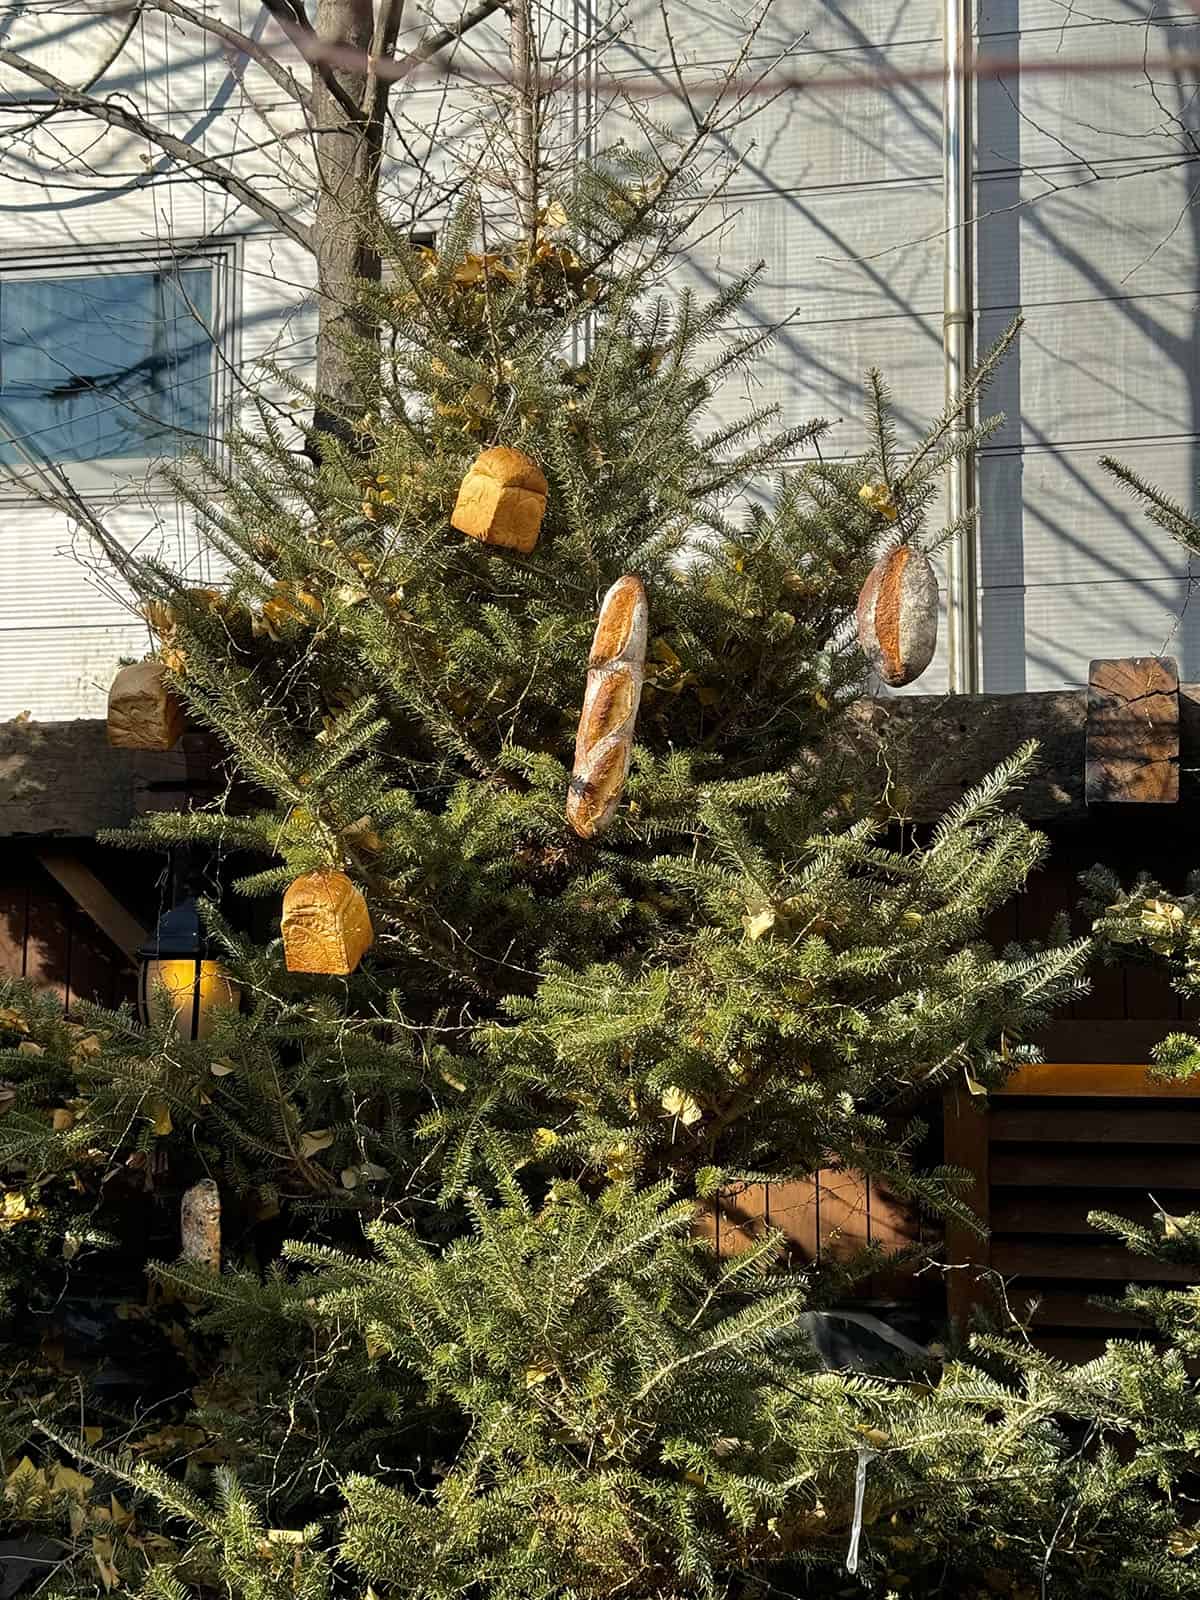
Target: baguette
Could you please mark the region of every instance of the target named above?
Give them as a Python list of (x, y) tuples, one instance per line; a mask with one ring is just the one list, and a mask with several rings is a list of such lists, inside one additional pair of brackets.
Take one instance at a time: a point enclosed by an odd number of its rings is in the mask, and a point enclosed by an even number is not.
[(643, 683), (648, 629), (648, 606), (643, 584), (636, 576), (624, 575), (613, 584), (603, 599), (588, 664), (587, 687), (577, 735), (573, 772), (566, 803), (567, 818), (575, 832), (582, 838), (593, 838), (608, 828), (619, 804), (629, 770), (635, 727)]

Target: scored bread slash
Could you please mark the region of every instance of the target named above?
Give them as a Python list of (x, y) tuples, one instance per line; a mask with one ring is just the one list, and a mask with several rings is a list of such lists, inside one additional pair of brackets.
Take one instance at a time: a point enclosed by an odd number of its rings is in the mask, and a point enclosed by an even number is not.
[(928, 556), (911, 544), (900, 544), (881, 557), (870, 571), (861, 591), (857, 608), (858, 640), (871, 666), (881, 680), (890, 687), (900, 687), (915, 681), (927, 668), (936, 650), (938, 618), (938, 584)]
[(578, 729), (573, 772), (566, 805), (568, 820), (579, 837), (592, 838), (605, 830), (611, 822), (621, 798), (628, 773), (643, 680), (648, 631), (648, 607), (644, 586), (639, 578), (627, 574), (612, 585), (603, 600), (589, 658), (587, 687)]

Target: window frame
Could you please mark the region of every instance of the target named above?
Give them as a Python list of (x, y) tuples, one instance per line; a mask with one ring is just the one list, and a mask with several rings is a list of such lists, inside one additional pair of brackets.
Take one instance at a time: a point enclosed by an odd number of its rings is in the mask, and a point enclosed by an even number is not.
[[(170, 267), (186, 271), (209, 265), (213, 281), (211, 327), (214, 355), (210, 395), (211, 428), (207, 454), (222, 465), (228, 459), (225, 443), (236, 401), (240, 332), (236, 295), (241, 255), (239, 239), (199, 241), (173, 241), (158, 246), (147, 242), (0, 252), (0, 294), (5, 282), (161, 272)], [(156, 469), (174, 459), (162, 453), (139, 456), (97, 458), (93, 461), (54, 461), (76, 491), (89, 498), (111, 497), (152, 479)], [(36, 489), (27, 486), (46, 474), (47, 468), (31, 461), (27, 466), (0, 464), (0, 502), (38, 500)], [(184, 448), (199, 447), (202, 441), (194, 439)]]

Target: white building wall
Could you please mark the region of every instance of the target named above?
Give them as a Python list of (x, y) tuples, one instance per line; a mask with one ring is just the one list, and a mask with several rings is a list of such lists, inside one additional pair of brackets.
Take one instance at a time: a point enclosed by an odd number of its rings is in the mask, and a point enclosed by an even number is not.
[(982, 609), (984, 685), (1004, 692), (1082, 682), (1091, 656), (1174, 653), (1186, 679), (1200, 676), (1200, 612), (1189, 605), (1192, 573), (1187, 554), (1152, 526), (1097, 464), (1110, 453), (1151, 478), (1183, 503), (1194, 504), (1198, 474), (1200, 224), (1191, 141), (1200, 117), (1195, 72), (1142, 64), (1200, 50), (1200, 23), (1188, 5), (1135, 0), (1091, 0), (1081, 8), (1046, 0), (983, 0), (981, 49), (1028, 63), (1124, 61), (1132, 70), (1118, 74), (1007, 76), (980, 86), (977, 154), (978, 290), (983, 338), (1021, 309), (1026, 330), (994, 393), (1011, 420), (982, 458)]
[[(992, 396), (1011, 418), (980, 459), (982, 656), (986, 689), (1011, 690), (1082, 682), (1091, 655), (1169, 649), (1187, 676), (1200, 677), (1200, 607), (1188, 608), (1189, 562), (1144, 521), (1095, 464), (1105, 450), (1120, 455), (1187, 501), (1198, 473), (1196, 308), (1200, 213), (1191, 202), (1195, 168), (1180, 160), (1196, 117), (1190, 80), (1139, 72), (1109, 77), (1015, 75), (980, 86), (977, 139), (977, 283), (981, 342), (1023, 310), (1027, 329)], [(767, 265), (748, 316), (787, 325), (729, 408), (777, 400), (786, 426), (819, 414), (839, 422), (823, 451), (850, 455), (861, 449), (862, 372), (877, 364), (891, 383), (903, 431), (913, 438), (942, 405), (941, 85), (936, 80), (896, 88), (785, 93), (731, 141), (744, 155), (704, 240), (678, 277), (713, 288), (761, 258)], [(259, 357), (305, 364), (314, 328), (311, 263), (301, 248), (213, 187), (168, 177), (166, 159), (135, 136), (73, 117), (12, 141), (0, 106), (0, 271), (36, 251), (63, 262), (97, 247), (161, 248), (215, 240), (233, 252), (239, 309), (233, 359), (247, 375)], [(146, 648), (146, 629), (82, 539), (41, 506), (7, 495), (0, 506), (0, 717), (99, 715), (117, 657)], [(292, 122), (285, 95), (264, 75), (160, 16), (147, 23), (98, 88), (132, 96), (159, 122), (212, 154), (232, 152), (285, 209), (303, 203), (305, 146), (292, 140), (280, 162), (261, 147)], [(939, 0), (779, 0), (747, 72), (806, 32), (789, 70), (817, 77), (936, 66), (942, 56)], [(980, 0), (980, 50), (1032, 62), (1066, 55), (1094, 60), (1200, 49), (1200, 24), (1185, 2), (1147, 24), (1154, 0)], [(4, 9), (0, 42), (29, 51), (50, 70), (78, 82), (123, 25), (121, 16), (36, 1)], [(151, 486), (109, 509), (119, 536), (206, 575), (208, 559), (186, 514)], [(700, 78), (727, 60), (743, 29), (735, 8), (719, 0), (676, 1), (680, 45)], [(657, 0), (633, 0), (609, 68), (639, 81), (665, 70)], [(254, 0), (220, 0), (233, 25), (261, 33), (263, 10)], [(402, 101), (412, 131), (445, 102), (429, 89)], [(679, 104), (663, 97), (649, 107), (662, 122), (680, 122)], [(601, 139), (637, 134), (614, 110)], [(98, 175), (84, 184), (67, 169), (85, 153)], [(498, 61), (500, 38), (475, 36), (483, 60)], [(918, 690), (944, 686), (940, 654)], [(452, 136), (470, 132), (466, 111)]]

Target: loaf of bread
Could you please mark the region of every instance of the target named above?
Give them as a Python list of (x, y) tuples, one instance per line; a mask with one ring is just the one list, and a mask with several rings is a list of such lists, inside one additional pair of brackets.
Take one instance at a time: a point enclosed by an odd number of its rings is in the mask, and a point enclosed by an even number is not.
[(285, 892), (281, 927), (287, 971), (317, 974), (348, 975), (354, 971), (374, 939), (368, 908), (362, 894), (345, 874), (334, 869), (309, 873), (295, 880)]
[(120, 748), (167, 751), (173, 748), (185, 730), (184, 710), (171, 688), (162, 663), (150, 659), (120, 669), (110, 688), (107, 713), (107, 734), (110, 745)]
[(609, 826), (619, 803), (629, 770), (635, 727), (643, 683), (648, 629), (648, 610), (645, 589), (639, 578), (628, 574), (617, 580), (604, 597), (589, 659), (586, 694), (578, 728), (573, 772), (567, 799), (567, 817), (578, 836), (591, 839)]
[(873, 670), (885, 684), (895, 688), (913, 682), (926, 670), (936, 649), (938, 617), (938, 584), (931, 564), (925, 554), (910, 544), (899, 544), (880, 558), (867, 576), (857, 605), (858, 640)]
[(548, 482), (535, 461), (517, 450), (496, 446), (481, 453), (463, 479), (451, 518), (451, 525), (472, 538), (528, 554), (536, 546), (548, 496)]
[(203, 1179), (184, 1192), (181, 1202), (181, 1254), (183, 1259), (206, 1266), (218, 1273), (221, 1267), (221, 1205), (218, 1185), (212, 1179)]

